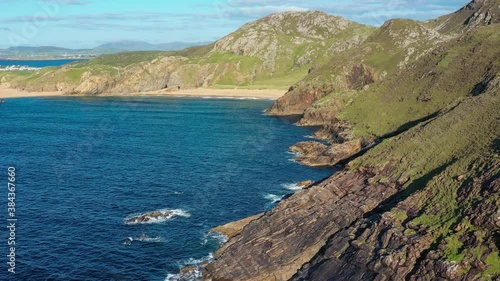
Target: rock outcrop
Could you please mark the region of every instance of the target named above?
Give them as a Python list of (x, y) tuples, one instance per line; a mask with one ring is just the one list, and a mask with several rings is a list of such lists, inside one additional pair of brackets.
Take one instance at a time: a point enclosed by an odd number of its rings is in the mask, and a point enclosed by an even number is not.
[(238, 221), (233, 222), (213, 228), (210, 232), (219, 233), (220, 233), (228, 237), (228, 238), (232, 238), (240, 234), (244, 227), (245, 227), (250, 223), (258, 219), (264, 215), (263, 213), (243, 219)]
[(301, 142), (291, 147), (290, 150), (298, 154), (295, 158), (295, 160), (304, 165), (315, 167), (323, 167), (334, 166), (351, 157), (362, 150), (363, 146), (360, 140), (353, 140), (337, 144), (333, 144), (329, 146), (315, 141)]
[(214, 261), (205, 268), (205, 276), (214, 280), (479, 280), (493, 280), (500, 277), (498, 253), (500, 249), (498, 239), (500, 232), (500, 161), (498, 157), (500, 147), (498, 143), (500, 128), (500, 93), (497, 82), (493, 82), (482, 95), (468, 98), (452, 109), (429, 122), (425, 121), (369, 150), (366, 154), (351, 162), (348, 168), (306, 190), (299, 191), (244, 228), (241, 234), (230, 240), (217, 254)]
[[(452, 36), (442, 30), (433, 30), (425, 24), (400, 20), (391, 21), (382, 27), (377, 38), (400, 38), (403, 33), (409, 40), (394, 42), (393, 47), (410, 49), (419, 43), (418, 36), (435, 37), (438, 42), (426, 45), (408, 60), (393, 61), (392, 76), (383, 78), (378, 71), (370, 71), (375, 81), (361, 87), (347, 87), (349, 79), (338, 79), (338, 71), (324, 72), (314, 68), (309, 77), (328, 77), (325, 89), (332, 89), (332, 94), (314, 94), (297, 91), (313, 79), (296, 84), (288, 94), (274, 105), (270, 112), (304, 114), (299, 124), (324, 126), (316, 135), (330, 143), (302, 142), (292, 147), (300, 163), (316, 166), (331, 165), (340, 161), (349, 161), (344, 170), (308, 189), (300, 191), (281, 202), (278, 206), (247, 226), (218, 252), (213, 262), (206, 267), (204, 275), (213, 280), (475, 280), (496, 280), (500, 278), (500, 162), (499, 158), (500, 148), (500, 61), (498, 23), (485, 24), (478, 11), (492, 10), (498, 1), (471, 2), (481, 23)], [(301, 92), (307, 98), (301, 103)], [(355, 73), (368, 73), (358, 68)], [(339, 85), (345, 86), (344, 90), (338, 91)], [(405, 30), (397, 34), (393, 30)]]
[(479, 26), (489, 25), (497, 23), (500, 23), (500, 2), (497, 0), (473, 0), (462, 8), (454, 13), (440, 17), (438, 19), (427, 22), (435, 27), (435, 29), (442, 33), (464, 32), (469, 31)]
[(334, 176), (312, 188), (300, 191), (290, 198), (281, 203), (274, 209), (263, 216), (255, 223), (250, 224), (243, 230), (241, 234), (232, 239), (215, 258), (216, 260), (206, 268), (208, 276), (214, 280), (289, 280), (303, 264), (312, 259), (321, 248), (328, 237), (340, 230), (352, 224), (357, 218), (372, 210), (381, 202), (397, 192), (397, 187), (380, 184), (368, 185), (367, 181), (371, 175), (360, 173), (344, 172)]

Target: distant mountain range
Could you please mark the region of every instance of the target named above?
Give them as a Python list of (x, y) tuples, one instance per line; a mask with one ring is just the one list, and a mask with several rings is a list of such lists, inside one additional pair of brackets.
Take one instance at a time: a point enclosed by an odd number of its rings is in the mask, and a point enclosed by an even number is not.
[(180, 50), (191, 47), (209, 44), (211, 42), (197, 42), (193, 43), (187, 42), (176, 42), (153, 44), (142, 41), (128, 41), (121, 41), (105, 43), (91, 49), (72, 49), (53, 46), (40, 46), (36, 47), (28, 46), (16, 46), (5, 49), (0, 49), (0, 59), (46, 59), (69, 58), (90, 58), (106, 54), (111, 54), (128, 51), (169, 51)]
[(191, 47), (205, 45), (206, 45), (212, 42), (199, 42), (193, 43), (176, 41), (176, 42), (153, 44), (147, 42), (141, 41), (120, 41), (116, 42), (112, 42), (103, 44), (93, 49), (96, 50), (100, 50), (105, 49), (109, 50), (132, 51), (163, 51), (180, 50)]

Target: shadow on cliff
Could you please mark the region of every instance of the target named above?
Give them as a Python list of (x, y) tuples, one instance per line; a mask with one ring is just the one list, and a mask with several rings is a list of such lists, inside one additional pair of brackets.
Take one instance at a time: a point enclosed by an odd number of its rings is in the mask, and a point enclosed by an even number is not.
[[(421, 190), (436, 176), (440, 174), (449, 166), (456, 162), (456, 159), (454, 159), (449, 162), (442, 165), (432, 170), (428, 173), (410, 183), (406, 188), (385, 200), (378, 207), (364, 215), (364, 218), (369, 218), (373, 216), (377, 216), (382, 213), (389, 211), (395, 207), (401, 202), (405, 200), (412, 195), (417, 192)], [(403, 224), (407, 221), (412, 219), (420, 215), (423, 211), (422, 209), (418, 214), (414, 214), (408, 215), (408, 218)]]
[(422, 118), (411, 121), (404, 124), (395, 130), (379, 137), (372, 144), (368, 145), (362, 149), (357, 153), (339, 162), (339, 164), (344, 165), (359, 157), (363, 156), (367, 152), (383, 142), (384, 140), (392, 138), (397, 136), (423, 123), (430, 122), (435, 118), (439, 116), (443, 112), (440, 111), (433, 113)]

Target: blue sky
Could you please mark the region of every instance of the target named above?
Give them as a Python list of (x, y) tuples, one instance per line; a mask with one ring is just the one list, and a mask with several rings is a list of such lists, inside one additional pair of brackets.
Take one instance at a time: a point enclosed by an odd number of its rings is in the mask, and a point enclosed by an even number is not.
[(467, 3), (467, 0), (441, 0), (437, 1), (417, 0), (310, 0), (212, 0), (208, 1), (196, 0), (173, 1), (159, 0), (10, 0), (0, 0), (0, 48), (19, 45), (28, 46), (40, 46), (53, 45), (74, 48), (91, 48), (103, 43), (124, 40), (138, 40), (153, 43), (163, 43), (175, 41), (195, 42), (214, 41), (235, 30), (245, 23), (275, 12), (291, 10), (322, 10), (331, 14), (339, 15), (358, 22), (373, 25), (380, 25), (386, 20), (392, 18), (410, 18), (425, 20), (455, 11)]

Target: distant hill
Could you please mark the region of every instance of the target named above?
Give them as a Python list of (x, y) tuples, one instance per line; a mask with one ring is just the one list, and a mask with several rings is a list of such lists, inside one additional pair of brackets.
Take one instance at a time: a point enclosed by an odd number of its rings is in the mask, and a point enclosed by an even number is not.
[(111, 42), (100, 45), (93, 50), (109, 49), (123, 51), (163, 51), (180, 50), (196, 46), (205, 45), (212, 42), (198, 42), (194, 43), (184, 42), (179, 42), (181, 41), (167, 43), (153, 44), (147, 42), (141, 41), (119, 41), (115, 42)]
[[(104, 92), (123, 93), (163, 89), (167, 85), (189, 88), (204, 86), (230, 87), (245, 86), (256, 88), (268, 88), (287, 89), (291, 85), (307, 76), (311, 68), (326, 63), (333, 55), (361, 45), (377, 28), (353, 22), (343, 18), (318, 11), (276, 13), (247, 24), (230, 34), (211, 44), (189, 48), (181, 51), (158, 51), (121, 53), (98, 57), (87, 63), (76, 64), (58, 69), (52, 69), (50, 73), (40, 72), (23, 81), (19, 81), (19, 87), (36, 91), (40, 89), (56, 89), (55, 85), (59, 85), (58, 89), (68, 93), (97, 94)], [(99, 46), (103, 50), (116, 50), (108, 48), (145, 48), (149, 46), (139, 42), (121, 42)], [(180, 43), (171, 43), (179, 47)]]
[(46, 59), (69, 58), (91, 58), (107, 54), (113, 54), (128, 51), (170, 51), (181, 50), (186, 48), (208, 44), (207, 42), (199, 42), (195, 43), (183, 42), (175, 42), (156, 44), (152, 44), (142, 41), (118, 41), (103, 44), (91, 49), (73, 49), (54, 46), (15, 46), (4, 49), (0, 49), (0, 58), (7, 59)]

